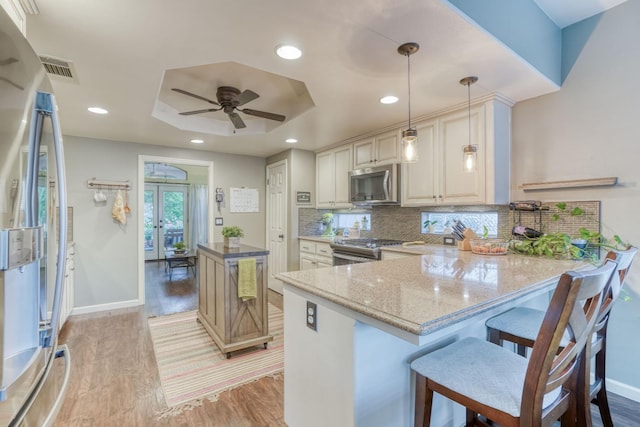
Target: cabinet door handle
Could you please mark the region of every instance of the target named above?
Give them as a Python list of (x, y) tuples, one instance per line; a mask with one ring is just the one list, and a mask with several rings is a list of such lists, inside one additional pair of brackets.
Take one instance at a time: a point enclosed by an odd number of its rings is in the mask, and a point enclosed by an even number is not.
[(285, 237), (283, 236), (285, 235), (281, 234), (277, 236), (279, 237), (278, 238), (282, 239)]

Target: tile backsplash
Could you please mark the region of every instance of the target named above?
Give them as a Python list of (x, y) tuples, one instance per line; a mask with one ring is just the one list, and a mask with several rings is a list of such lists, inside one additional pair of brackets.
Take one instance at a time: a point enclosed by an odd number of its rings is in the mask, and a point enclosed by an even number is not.
[[(600, 201), (590, 201), (567, 202), (564, 212), (555, 207), (557, 202), (542, 202), (543, 206), (548, 206), (550, 210), (545, 210), (533, 212), (527, 211), (511, 211), (507, 205), (429, 206), (419, 207), (378, 206), (372, 208), (368, 211), (371, 215), (371, 231), (361, 231), (361, 237), (371, 237), (393, 239), (408, 241), (423, 241), (433, 244), (442, 244), (444, 234), (421, 234), (421, 212), (498, 212), (498, 237), (510, 238), (513, 225), (523, 225), (547, 233), (564, 232), (572, 236), (577, 236), (579, 228), (583, 227), (592, 230), (600, 231)], [(310, 236), (322, 234), (323, 228), (321, 221), (322, 214), (331, 210), (317, 210), (313, 208), (299, 208), (299, 236)], [(572, 216), (568, 213), (575, 207), (579, 207), (585, 212), (579, 216)], [(553, 218), (557, 213), (558, 219)]]

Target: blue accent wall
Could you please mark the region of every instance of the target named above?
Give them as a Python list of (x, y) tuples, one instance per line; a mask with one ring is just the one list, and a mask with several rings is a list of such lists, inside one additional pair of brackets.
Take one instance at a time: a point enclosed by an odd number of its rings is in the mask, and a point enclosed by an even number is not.
[(566, 79), (587, 42), (595, 29), (603, 14), (601, 13), (564, 28), (562, 31), (562, 62), (561, 67), (562, 83)]
[(452, 5), (507, 46), (544, 75), (560, 86), (562, 80), (562, 32), (532, 0), (448, 0)]

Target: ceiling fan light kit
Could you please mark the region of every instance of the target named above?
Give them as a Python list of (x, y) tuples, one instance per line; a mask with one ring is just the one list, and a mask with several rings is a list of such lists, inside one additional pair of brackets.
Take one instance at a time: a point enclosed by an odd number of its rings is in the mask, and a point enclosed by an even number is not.
[(473, 172), (476, 170), (477, 160), (477, 146), (471, 144), (471, 112), (470, 89), (470, 85), (475, 83), (479, 80), (477, 76), (470, 76), (462, 79), (458, 82), (462, 85), (467, 86), (468, 98), (468, 145), (464, 146), (463, 151), (463, 168), (465, 172)]
[(241, 91), (235, 87), (225, 86), (218, 87), (216, 95), (217, 101), (177, 88), (171, 88), (175, 92), (198, 99), (218, 107), (178, 113), (184, 116), (200, 114), (211, 112), (222, 111), (227, 114), (235, 129), (241, 129), (246, 127), (246, 125), (240, 116), (236, 111), (252, 116), (283, 122), (287, 118), (283, 115), (246, 108), (243, 109), (237, 108), (258, 98), (258, 94), (250, 90)]
[(399, 46), (397, 50), (399, 54), (407, 57), (408, 69), (407, 77), (408, 85), (408, 128), (402, 132), (401, 146), (402, 156), (402, 162), (405, 163), (415, 162), (418, 160), (417, 139), (417, 130), (411, 127), (411, 97), (410, 74), (410, 56), (419, 50), (419, 44), (414, 42), (408, 42)]

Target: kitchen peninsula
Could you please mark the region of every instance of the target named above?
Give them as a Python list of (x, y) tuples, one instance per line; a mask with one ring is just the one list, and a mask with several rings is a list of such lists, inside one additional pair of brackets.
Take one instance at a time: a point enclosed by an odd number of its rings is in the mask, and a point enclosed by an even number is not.
[[(484, 320), (515, 305), (544, 308), (559, 276), (565, 271), (590, 268), (589, 264), (565, 260), (554, 260), (515, 255), (497, 256), (483, 256), (435, 245), (413, 249), (417, 255), (393, 260), (283, 273), (277, 277), (284, 282), (285, 337), (285, 421), (290, 427), (335, 425), (346, 426), (413, 426), (413, 380), (409, 366), (412, 360), (427, 352), (467, 336), (485, 337)], [(436, 395), (434, 403), (433, 425), (458, 425), (464, 422), (464, 410)], [(314, 315), (317, 331), (307, 327), (307, 318)]]

